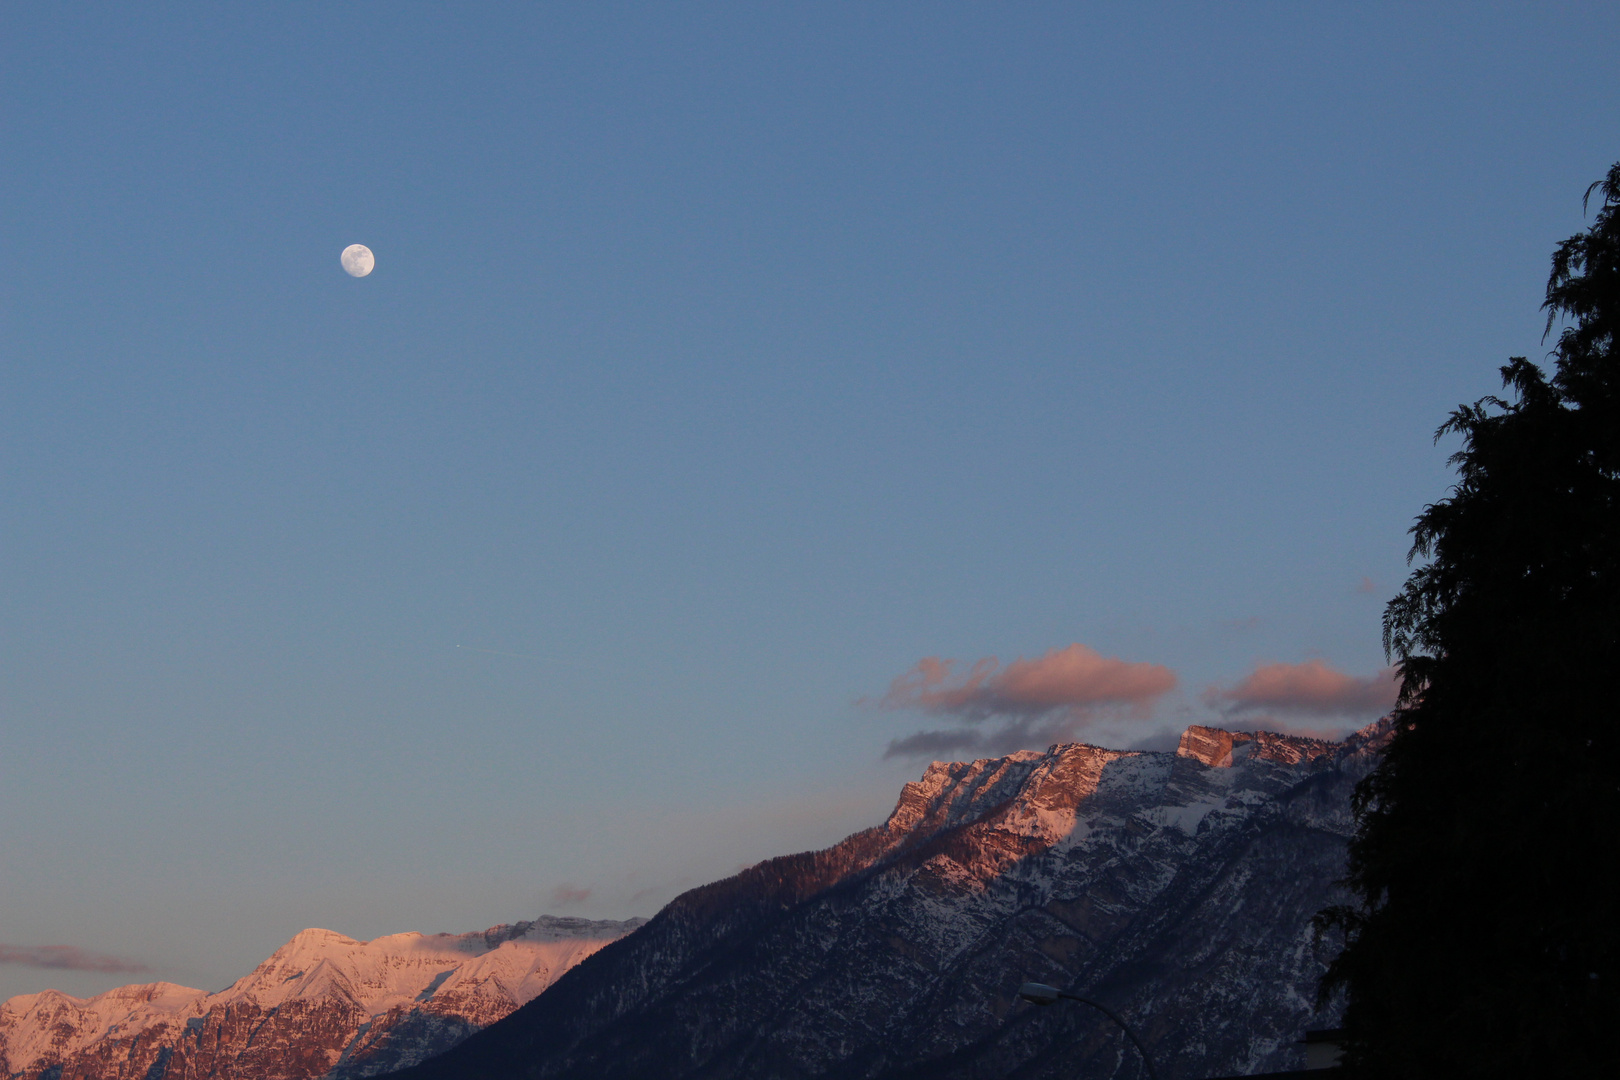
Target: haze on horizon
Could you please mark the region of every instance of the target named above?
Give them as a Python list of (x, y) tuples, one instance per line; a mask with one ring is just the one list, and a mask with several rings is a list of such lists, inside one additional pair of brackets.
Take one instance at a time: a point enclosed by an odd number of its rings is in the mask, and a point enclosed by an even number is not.
[[(1433, 430), (1455, 404), (1492, 392), (1508, 355), (1541, 356), (1547, 251), (1584, 224), (1578, 194), (1618, 156), (1620, 84), (1577, 75), (1611, 68), (1620, 16), (1610, 5), (1461, 11), (1019, 7), (672, 7), (635, 4), (553, 8), (0, 11), (0, 552), (0, 998), (53, 986), (76, 995), (155, 978), (218, 990), (306, 926), (357, 936), (477, 929), (540, 915), (646, 916), (682, 889), (879, 822), (928, 758), (994, 754), (1059, 738), (1162, 749), (1190, 722), (1343, 734), (1388, 705), (1378, 617), (1404, 574), (1410, 520), (1450, 482)], [(351, 243), (376, 252), (375, 271), (355, 279), (337, 261)]]

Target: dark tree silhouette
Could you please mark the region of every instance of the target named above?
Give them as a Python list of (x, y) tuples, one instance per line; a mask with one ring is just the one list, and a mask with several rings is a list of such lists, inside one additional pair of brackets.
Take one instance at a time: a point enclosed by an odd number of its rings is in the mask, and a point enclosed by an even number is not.
[(1586, 193), (1600, 196), (1592, 227), (1557, 247), (1546, 292), (1547, 334), (1560, 327), (1551, 376), (1521, 356), (1500, 369), (1509, 400), (1492, 396), (1456, 410), (1436, 435), (1460, 434), (1456, 486), (1415, 520), (1412, 559), (1422, 561), (1384, 613), (1385, 646), (1402, 673), (1395, 734), (1381, 765), (1356, 789), (1357, 832), (1350, 849), (1349, 884), (1360, 903), (1321, 913), (1317, 925), (1342, 929), (1347, 945), (1324, 979), (1323, 994), (1346, 993), (1347, 1073), (1357, 1077), (1620, 1076), (1620, 754), (1620, 352), (1620, 167), (1618, 163)]

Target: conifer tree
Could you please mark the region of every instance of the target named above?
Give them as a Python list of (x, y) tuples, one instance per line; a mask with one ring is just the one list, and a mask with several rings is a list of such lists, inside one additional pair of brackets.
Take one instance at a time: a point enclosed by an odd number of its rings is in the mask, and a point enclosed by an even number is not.
[(1342, 928), (1347, 944), (1324, 980), (1323, 994), (1346, 993), (1347, 1073), (1353, 1077), (1620, 1076), (1620, 660), (1620, 166), (1619, 162), (1586, 195), (1598, 205), (1590, 228), (1557, 246), (1546, 291), (1547, 333), (1559, 330), (1550, 374), (1521, 356), (1501, 368), (1505, 394), (1457, 408), (1436, 435), (1460, 435), (1455, 487), (1419, 515), (1412, 530), (1415, 569), (1384, 615), (1384, 646), (1401, 671), (1394, 737), (1379, 767), (1358, 786), (1348, 882), (1359, 903), (1323, 912), (1317, 924)]

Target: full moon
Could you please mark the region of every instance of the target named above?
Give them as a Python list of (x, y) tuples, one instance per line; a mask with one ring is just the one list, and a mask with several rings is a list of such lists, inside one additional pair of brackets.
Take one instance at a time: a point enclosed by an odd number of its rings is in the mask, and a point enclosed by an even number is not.
[(353, 277), (359, 278), (366, 276), (371, 273), (375, 265), (375, 259), (371, 249), (361, 244), (352, 244), (343, 250), (340, 257), (340, 261), (344, 270)]

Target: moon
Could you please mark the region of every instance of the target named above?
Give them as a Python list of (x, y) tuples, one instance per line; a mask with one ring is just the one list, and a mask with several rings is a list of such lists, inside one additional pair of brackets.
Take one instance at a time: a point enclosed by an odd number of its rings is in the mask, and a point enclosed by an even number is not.
[(369, 275), (375, 267), (375, 259), (371, 250), (363, 244), (352, 244), (343, 250), (340, 257), (341, 266), (351, 277), (360, 278)]

